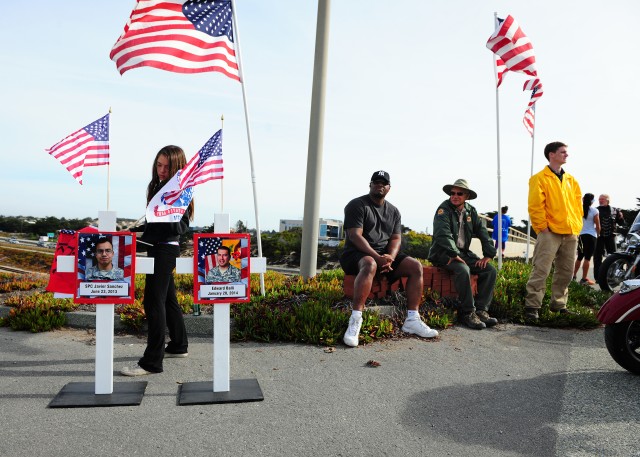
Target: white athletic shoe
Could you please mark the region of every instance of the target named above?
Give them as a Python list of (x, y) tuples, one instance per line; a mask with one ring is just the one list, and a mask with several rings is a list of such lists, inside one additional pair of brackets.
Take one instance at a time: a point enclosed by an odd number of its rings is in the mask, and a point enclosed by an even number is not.
[(426, 338), (433, 338), (439, 335), (437, 330), (431, 328), (427, 325), (419, 318), (405, 320), (404, 324), (401, 330), (406, 333), (414, 334), (421, 337)]
[(350, 317), (349, 324), (347, 330), (344, 335), (343, 340), (346, 345), (352, 347), (357, 347), (359, 343), (359, 335), (361, 326), (363, 321), (362, 317), (356, 319), (353, 315)]

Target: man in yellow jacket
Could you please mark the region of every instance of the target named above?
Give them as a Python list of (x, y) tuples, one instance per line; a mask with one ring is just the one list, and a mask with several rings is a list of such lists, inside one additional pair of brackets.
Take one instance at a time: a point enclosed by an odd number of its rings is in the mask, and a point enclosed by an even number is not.
[(544, 169), (530, 178), (529, 183), (528, 208), (532, 226), (537, 234), (537, 240), (533, 257), (533, 269), (526, 287), (527, 293), (525, 301), (525, 318), (532, 320), (538, 319), (538, 314), (546, 288), (546, 279), (555, 261), (555, 269), (551, 289), (550, 310), (570, 314), (566, 307), (568, 295), (568, 286), (571, 280), (577, 251), (578, 237), (582, 227), (582, 209), (581, 190), (575, 178), (564, 171), (562, 167), (566, 162), (568, 156), (566, 144), (559, 142), (552, 142), (545, 147), (544, 154), (549, 163)]

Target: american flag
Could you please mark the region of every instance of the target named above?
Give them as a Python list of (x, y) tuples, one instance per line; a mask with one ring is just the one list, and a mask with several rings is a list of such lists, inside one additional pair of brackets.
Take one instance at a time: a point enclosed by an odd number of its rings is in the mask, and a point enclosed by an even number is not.
[(101, 118), (73, 133), (51, 147), (44, 150), (59, 161), (72, 175), (82, 186), (82, 175), (85, 166), (100, 166), (109, 164), (109, 113)]
[(534, 133), (535, 125), (535, 105), (530, 106), (525, 112), (523, 120), (523, 125), (524, 123), (525, 127), (531, 136), (533, 137)]
[(232, 79), (240, 81), (239, 71), (235, 51), (231, 0), (193, 0), (189, 1), (171, 0), (138, 0), (125, 27), (124, 31), (111, 50), (110, 57), (116, 64), (118, 71), (122, 74), (131, 69), (146, 66), (179, 73), (220, 72)]
[(531, 90), (532, 92), (528, 107), (533, 107), (533, 106), (543, 94), (543, 90), (542, 85), (540, 79), (536, 78), (525, 81), (523, 88), (523, 91), (527, 90)]
[(488, 40), (486, 46), (504, 62), (507, 70), (511, 71), (524, 73), (531, 76), (537, 76), (537, 70), (535, 64), (535, 57), (532, 44), (513, 17), (509, 15), (505, 20), (498, 19), (496, 29), (492, 35)]
[(178, 172), (179, 188), (175, 190), (165, 193), (162, 197), (164, 203), (171, 206), (180, 196), (184, 190), (209, 181), (215, 179), (223, 179), (222, 142), (222, 128), (212, 136), (197, 154), (192, 157), (184, 168)]
[(215, 256), (219, 247), (222, 245), (222, 238), (216, 237), (200, 237), (198, 243), (198, 276), (199, 282), (204, 283), (206, 274), (210, 269), (214, 268), (217, 264)]

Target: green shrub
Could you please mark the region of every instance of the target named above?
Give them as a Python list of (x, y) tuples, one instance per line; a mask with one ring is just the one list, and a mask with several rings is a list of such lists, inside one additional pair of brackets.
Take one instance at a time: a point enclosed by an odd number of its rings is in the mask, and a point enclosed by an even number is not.
[(432, 242), (432, 236), (422, 233), (418, 233), (414, 231), (410, 231), (402, 236), (402, 251), (409, 256), (419, 259), (427, 259)]
[(39, 306), (59, 309), (63, 311), (71, 311), (77, 308), (77, 305), (73, 303), (73, 299), (69, 298), (64, 299), (54, 298), (53, 293), (47, 292), (42, 293), (35, 293), (31, 295), (14, 295), (7, 298), (3, 303), (7, 306), (15, 307), (28, 306)]
[(5, 293), (15, 291), (26, 291), (45, 287), (47, 284), (47, 276), (36, 274), (18, 274), (0, 273), (0, 293)]
[(116, 307), (116, 313), (119, 314), (121, 322), (127, 327), (137, 332), (142, 330), (146, 317), (143, 305), (140, 300), (136, 299), (133, 304), (120, 305)]
[(9, 326), (14, 330), (27, 330), (35, 333), (60, 328), (66, 324), (66, 316), (64, 311), (47, 303), (35, 303), (26, 301), (22, 304), (11, 309), (9, 315), (6, 319)]

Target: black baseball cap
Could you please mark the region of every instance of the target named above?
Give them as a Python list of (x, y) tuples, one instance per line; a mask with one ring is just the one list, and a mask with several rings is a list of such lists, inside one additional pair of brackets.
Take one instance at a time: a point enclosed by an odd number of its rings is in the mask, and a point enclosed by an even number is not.
[(386, 180), (389, 185), (390, 183), (390, 174), (383, 170), (378, 170), (380, 171), (376, 171), (373, 173), (370, 181), (372, 182), (378, 180)]

